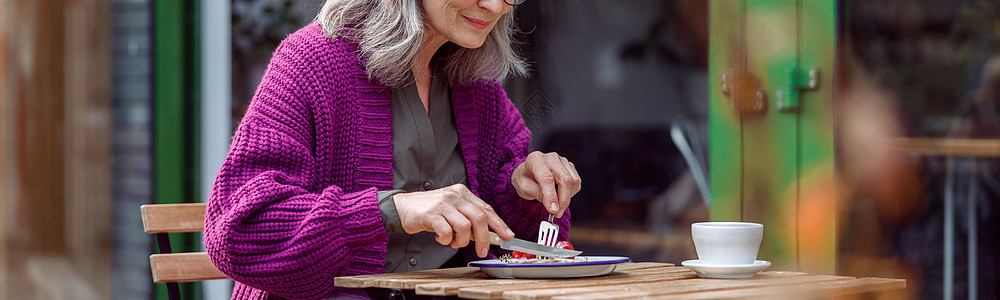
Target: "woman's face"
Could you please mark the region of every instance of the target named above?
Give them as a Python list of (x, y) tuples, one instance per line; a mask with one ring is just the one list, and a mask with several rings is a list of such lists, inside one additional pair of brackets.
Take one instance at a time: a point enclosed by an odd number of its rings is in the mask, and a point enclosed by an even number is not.
[(486, 38), (501, 16), (512, 8), (502, 0), (422, 0), (424, 10), (427, 16), (430, 28), (435, 33), (460, 46), (467, 48), (477, 48), (483, 45)]

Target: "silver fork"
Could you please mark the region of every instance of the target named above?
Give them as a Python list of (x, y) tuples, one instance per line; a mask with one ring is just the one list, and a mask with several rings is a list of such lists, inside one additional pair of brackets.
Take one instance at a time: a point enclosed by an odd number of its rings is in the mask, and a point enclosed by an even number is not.
[(543, 221), (540, 223), (537, 243), (548, 246), (555, 247), (558, 241), (557, 240), (559, 233), (559, 227), (553, 223), (554, 215), (550, 214), (547, 222)]

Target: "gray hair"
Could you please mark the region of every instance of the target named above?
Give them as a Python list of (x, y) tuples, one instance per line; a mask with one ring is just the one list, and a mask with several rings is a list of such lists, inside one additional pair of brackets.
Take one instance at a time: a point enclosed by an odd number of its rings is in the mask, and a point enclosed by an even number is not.
[[(361, 57), (366, 59), (366, 71), (370, 79), (374, 78), (391, 87), (402, 87), (413, 80), (410, 74), (411, 63), (418, 51), (424, 38), (425, 28), (424, 17), (417, 0), (327, 0), (316, 17), (316, 22), (320, 24), (328, 37), (348, 39), (359, 43)], [(499, 19), (482, 46), (475, 49), (465, 48), (449, 42), (439, 51), (436, 69), (448, 82), (465, 84), (477, 80), (502, 81), (509, 75), (525, 76), (528, 72), (527, 62), (515, 52), (513, 41), (514, 27), (513, 10)]]

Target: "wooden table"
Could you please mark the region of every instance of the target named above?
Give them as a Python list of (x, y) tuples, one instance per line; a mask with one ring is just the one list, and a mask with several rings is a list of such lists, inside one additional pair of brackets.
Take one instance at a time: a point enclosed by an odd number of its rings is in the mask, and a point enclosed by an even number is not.
[[(943, 246), (944, 250), (943, 295), (950, 298), (953, 293), (955, 281), (954, 270), (955, 262), (954, 247), (956, 238), (955, 229), (955, 201), (966, 200), (966, 216), (976, 216), (977, 206), (973, 188), (981, 176), (990, 176), (982, 173), (985, 168), (977, 167), (980, 163), (980, 159), (995, 159), (1000, 158), (1000, 139), (926, 138), (895, 138), (893, 144), (898, 151), (914, 155), (944, 157), (946, 164), (946, 173), (944, 193), (944, 233)], [(966, 236), (968, 244), (966, 248), (968, 260), (966, 269), (969, 299), (978, 299), (978, 261), (977, 257), (978, 227), (976, 217), (966, 217), (965, 221), (968, 232)], [(956, 199), (956, 186), (955, 182), (958, 175), (963, 177), (957, 180), (965, 180), (968, 184), (970, 194), (963, 199)]]
[(764, 271), (749, 279), (710, 279), (700, 278), (686, 268), (667, 263), (642, 262), (618, 264), (616, 271), (604, 276), (568, 279), (491, 279), (476, 267), (468, 267), (385, 274), (337, 277), (334, 284), (339, 287), (365, 288), (374, 299), (447, 298), (492, 299), (594, 299), (659, 298), (706, 299), (735, 298), (761, 298), (772, 299), (776, 296), (793, 299), (838, 297), (847, 295), (903, 289), (907, 286), (904, 279), (866, 278), (826, 275), (811, 275), (797, 272), (777, 271)]

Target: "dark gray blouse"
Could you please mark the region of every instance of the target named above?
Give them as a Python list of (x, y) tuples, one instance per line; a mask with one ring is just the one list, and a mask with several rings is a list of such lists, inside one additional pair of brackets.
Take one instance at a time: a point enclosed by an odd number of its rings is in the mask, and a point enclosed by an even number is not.
[(411, 192), (432, 190), (458, 183), (467, 184), (465, 166), (461, 155), (448, 86), (439, 77), (433, 77), (429, 95), (429, 112), (423, 107), (415, 84), (392, 90), (391, 97), (393, 155), (393, 190), (379, 192), (380, 208), (386, 229), (389, 234), (388, 247), (383, 272), (400, 272), (422, 270), (439, 268), (457, 253), (456, 249), (436, 243), (434, 233), (426, 232), (410, 235), (403, 232), (392, 194), (402, 192)]

